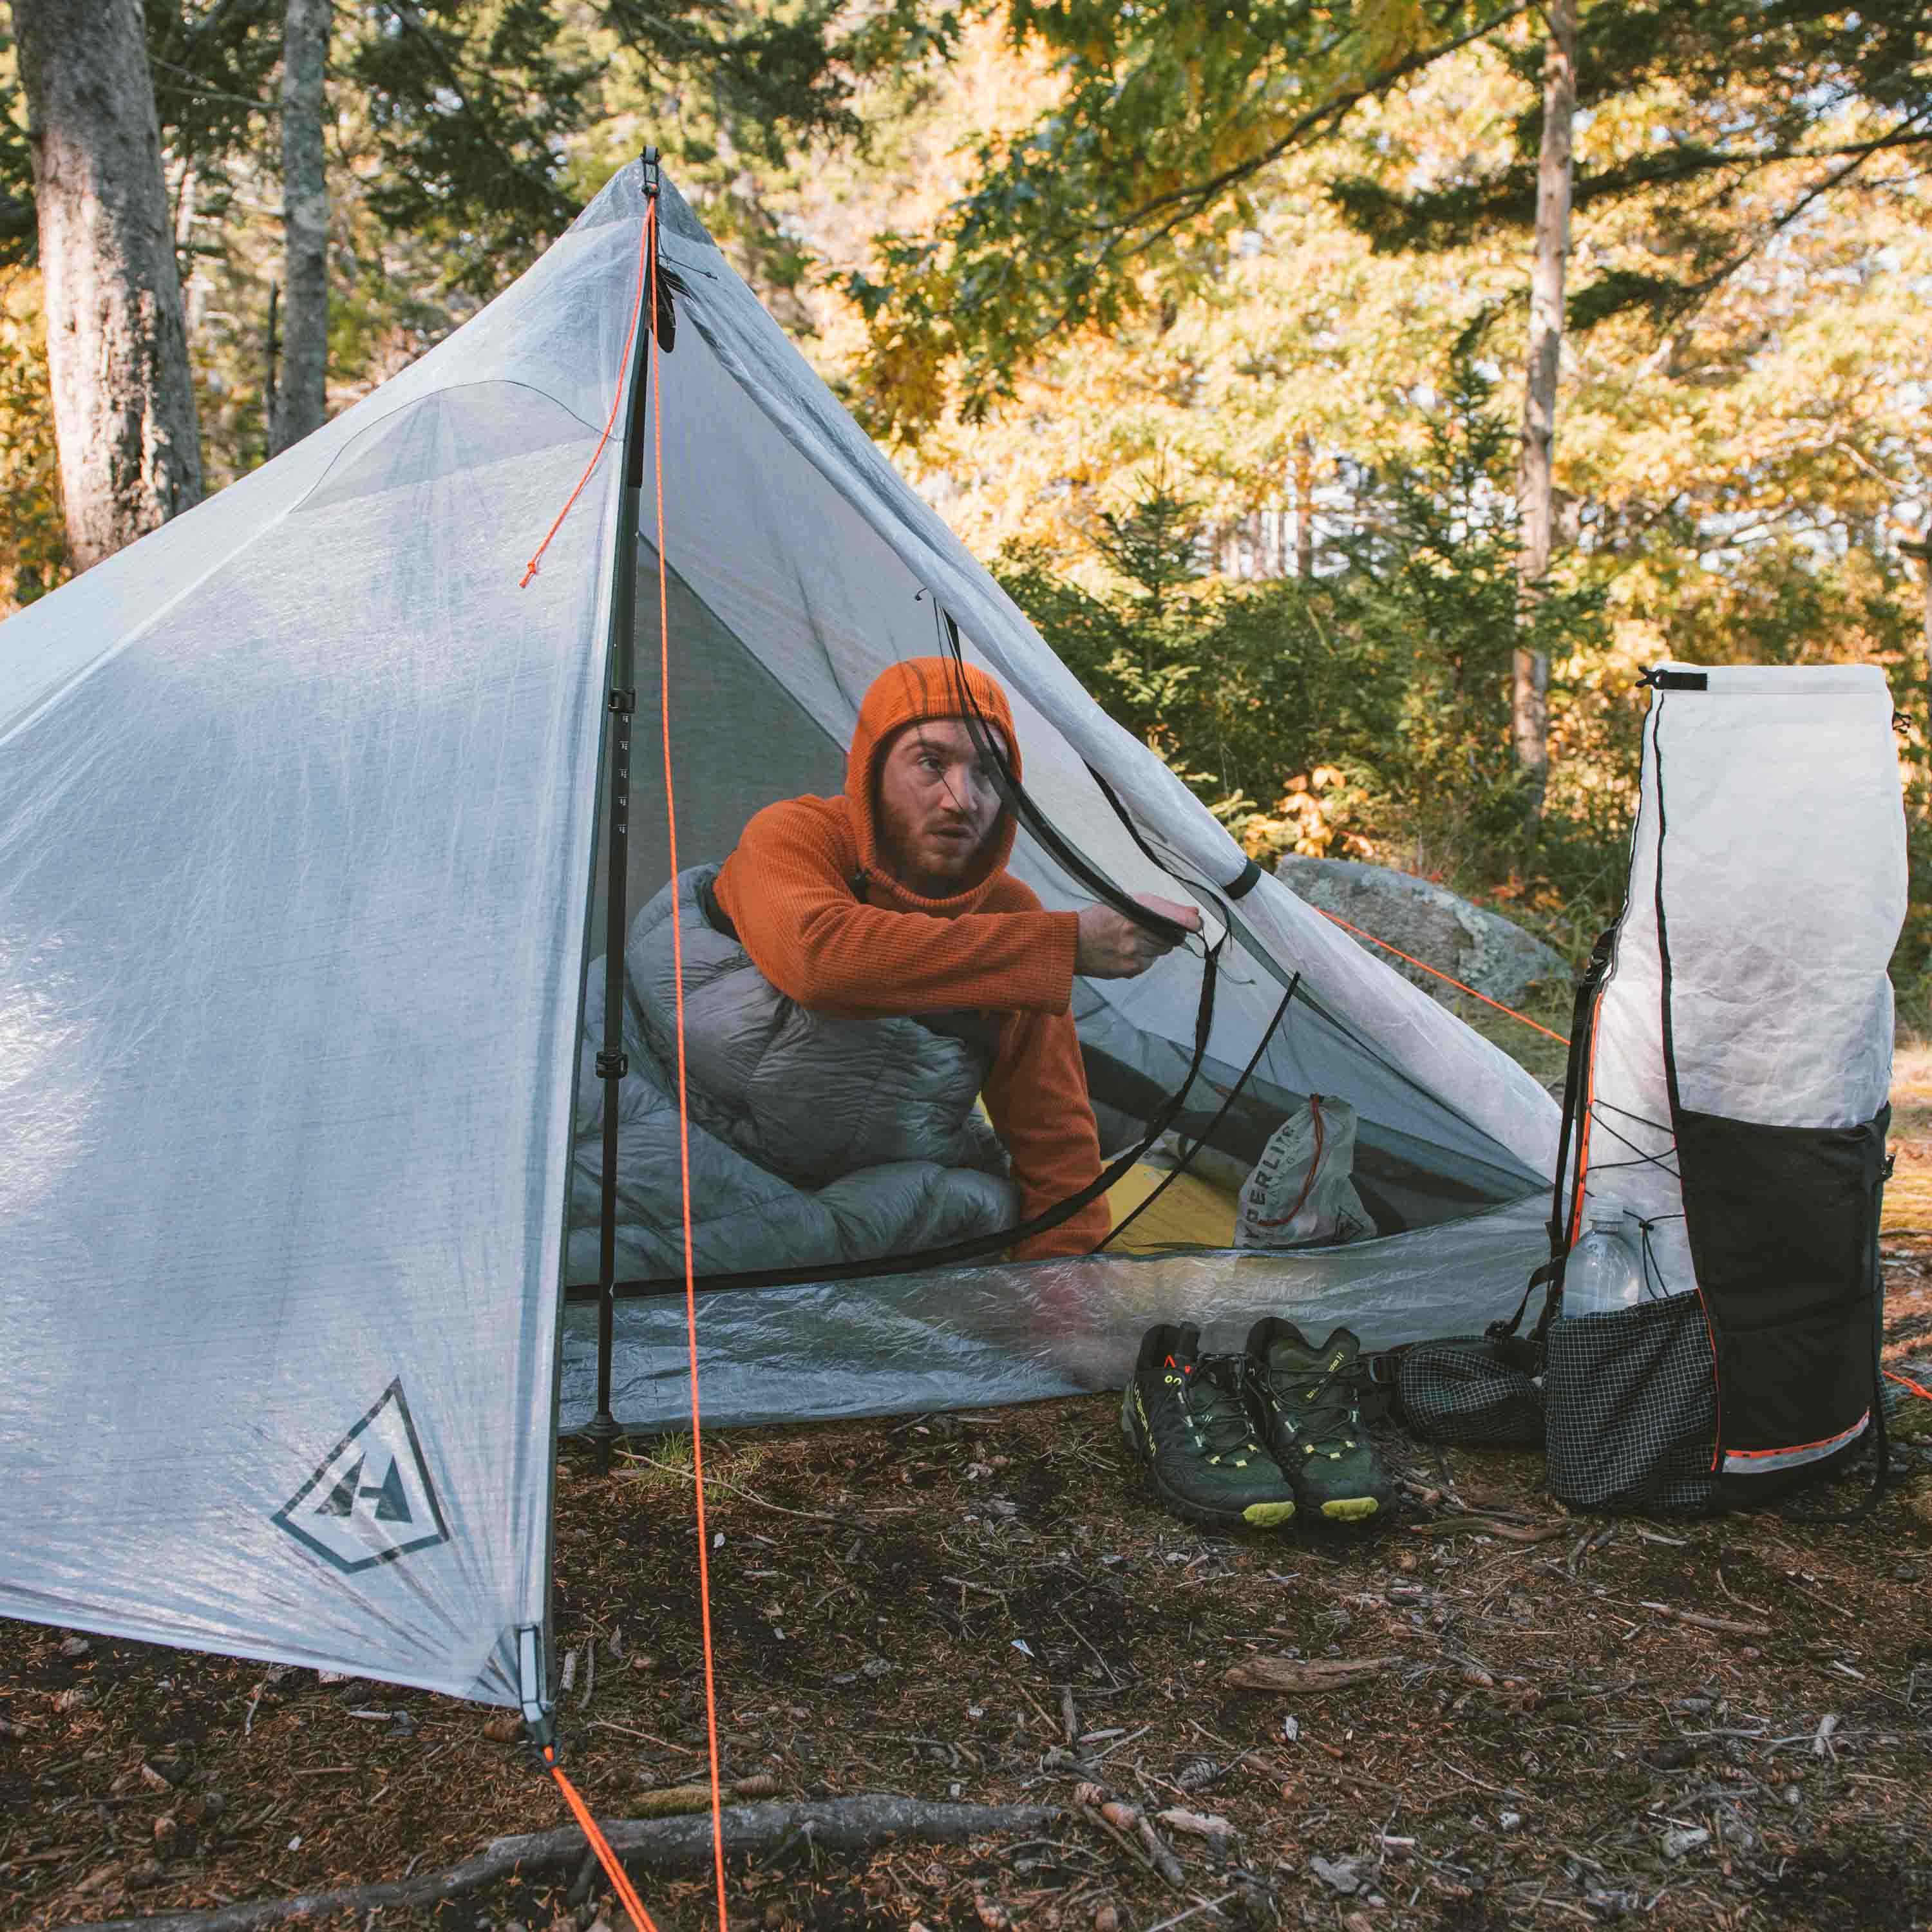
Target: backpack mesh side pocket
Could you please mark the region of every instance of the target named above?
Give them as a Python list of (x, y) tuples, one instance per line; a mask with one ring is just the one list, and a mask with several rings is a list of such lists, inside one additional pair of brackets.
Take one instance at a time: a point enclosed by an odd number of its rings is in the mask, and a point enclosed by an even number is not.
[(1717, 1389), (1709, 1333), (1700, 1297), (1693, 1291), (1612, 1312), (1556, 1319), (1546, 1336), (1547, 1477), (1550, 1492), (1562, 1502), (1580, 1506), (1637, 1510), (1701, 1510), (1716, 1507), (1719, 1490), (1713, 1471), (1718, 1426)]
[(1418, 1344), (1402, 1357), (1398, 1370), (1398, 1395), (1402, 1414), (1412, 1430), (1427, 1440), (1460, 1443), (1542, 1444), (1545, 1435), (1544, 1394), (1528, 1370), (1510, 1361), (1494, 1340), (1482, 1336)]

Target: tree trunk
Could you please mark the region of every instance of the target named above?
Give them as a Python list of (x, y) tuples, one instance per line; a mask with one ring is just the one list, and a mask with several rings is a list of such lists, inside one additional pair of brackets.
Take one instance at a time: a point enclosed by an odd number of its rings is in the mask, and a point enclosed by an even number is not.
[(1312, 578), (1315, 568), (1314, 452), (1312, 436), (1304, 430), (1298, 440), (1296, 460), (1296, 575), (1305, 582)]
[(331, 18), (329, 0), (286, 0), (281, 102), (281, 145), (284, 194), (286, 254), (281, 371), (276, 393), (271, 454), (277, 454), (321, 425), (325, 418), (328, 316), (326, 250), (328, 213), (324, 147), (324, 76)]
[(68, 541), (76, 571), (85, 569), (200, 500), (202, 488), (200, 440), (174, 243), (140, 0), (12, 0), (20, 75), (27, 103), (47, 329), (47, 357)]
[[(1520, 479), (1522, 537), (1519, 576), (1519, 626), (1526, 633), (1540, 601), (1551, 559), (1553, 527), (1553, 451), (1567, 256), (1569, 250), (1578, 0), (1548, 0), (1542, 140), (1539, 166), (1527, 373)], [(1540, 818), (1547, 779), (1547, 655), (1525, 643), (1514, 653), (1513, 742), (1517, 766), (1528, 777), (1532, 821)]]

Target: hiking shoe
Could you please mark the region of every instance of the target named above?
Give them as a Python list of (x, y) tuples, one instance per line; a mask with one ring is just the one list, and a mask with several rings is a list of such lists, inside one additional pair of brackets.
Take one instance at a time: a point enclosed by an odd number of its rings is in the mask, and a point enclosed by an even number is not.
[(1251, 1329), (1245, 1353), (1247, 1382), (1263, 1442), (1288, 1477), (1302, 1511), (1340, 1522), (1364, 1520), (1390, 1505), (1394, 1487), (1360, 1415), (1366, 1372), (1357, 1336), (1339, 1328), (1318, 1348), (1291, 1322), (1268, 1317)]
[(1196, 1327), (1158, 1324), (1144, 1335), (1132, 1376), (1123, 1392), (1120, 1424), (1123, 1436), (1146, 1469), (1159, 1498), (1169, 1512), (1193, 1522), (1269, 1527), (1287, 1522), (1295, 1513), (1294, 1492), (1282, 1472), (1258, 1440), (1240, 1388), (1243, 1370), (1240, 1357), (1201, 1357)]

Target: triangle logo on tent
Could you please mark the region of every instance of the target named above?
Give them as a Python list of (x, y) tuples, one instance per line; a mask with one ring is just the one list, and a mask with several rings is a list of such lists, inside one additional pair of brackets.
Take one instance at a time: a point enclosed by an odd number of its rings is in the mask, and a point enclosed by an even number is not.
[(271, 1520), (344, 1574), (355, 1574), (446, 1541), (449, 1536), (399, 1377), (326, 1456), (305, 1483)]

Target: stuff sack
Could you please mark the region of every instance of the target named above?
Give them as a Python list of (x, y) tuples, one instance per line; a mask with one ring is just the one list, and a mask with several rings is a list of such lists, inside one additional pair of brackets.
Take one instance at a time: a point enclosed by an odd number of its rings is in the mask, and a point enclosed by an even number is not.
[(1409, 1429), (1426, 1440), (1460, 1444), (1541, 1445), (1545, 1437), (1545, 1397), (1539, 1350), (1530, 1342), (1485, 1336), (1421, 1343), (1402, 1352), (1396, 1367), (1397, 1400), (1401, 1414)]
[(1894, 1019), (1887, 965), (1906, 908), (1905, 831), (1888, 685), (1876, 667), (1664, 668), (1653, 670), (1626, 905), (1599, 945), (1578, 997), (1552, 1231), (1555, 1315), (1545, 1314), (1549, 1484), (1562, 1501), (1619, 1509), (1699, 1509), (1754, 1501), (1811, 1476), (1883, 1427), (1877, 1390), (1882, 1284), (1876, 1257)]
[(1234, 1242), (1237, 1248), (1268, 1249), (1344, 1243), (1374, 1234), (1376, 1225), (1352, 1185), (1352, 1178), (1358, 1115), (1346, 1102), (1316, 1094), (1275, 1130), (1240, 1190)]

